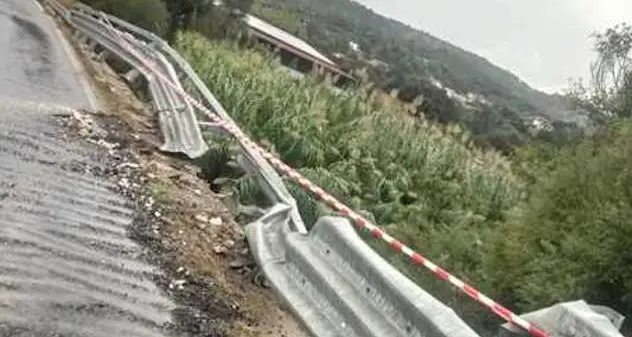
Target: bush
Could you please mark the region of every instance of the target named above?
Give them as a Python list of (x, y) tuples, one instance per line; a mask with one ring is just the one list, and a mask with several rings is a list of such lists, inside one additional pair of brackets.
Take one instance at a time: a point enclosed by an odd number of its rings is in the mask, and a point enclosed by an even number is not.
[(160, 0), (84, 0), (84, 2), (94, 8), (111, 14), (140, 27), (153, 32), (161, 36), (165, 34), (169, 24), (169, 14), (164, 3)]
[(622, 121), (610, 127), (609, 132), (596, 139), (582, 141), (577, 145), (565, 148), (544, 160), (541, 168), (535, 171), (535, 182), (528, 200), (517, 209), (509, 220), (498, 228), (494, 239), (485, 254), (486, 270), (494, 287), (498, 289), (504, 298), (514, 298), (520, 310), (531, 310), (544, 307), (558, 302), (583, 298), (592, 303), (612, 306), (628, 316), (632, 313), (632, 206), (632, 121)]

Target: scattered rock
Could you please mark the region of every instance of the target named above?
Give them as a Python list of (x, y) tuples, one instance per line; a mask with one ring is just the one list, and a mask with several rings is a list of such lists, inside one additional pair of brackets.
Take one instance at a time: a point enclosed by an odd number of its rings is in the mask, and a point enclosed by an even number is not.
[(86, 128), (81, 128), (78, 133), (80, 137), (86, 138), (90, 136), (91, 134), (90, 130), (89, 130)]
[(186, 283), (186, 280), (174, 280), (168, 285), (169, 289), (174, 289), (183, 290)]
[(131, 184), (128, 178), (121, 178), (118, 183), (119, 186), (125, 189), (129, 189), (131, 186)]
[(213, 251), (217, 254), (219, 255), (224, 254), (227, 252), (228, 252), (228, 250), (225, 246), (221, 245), (216, 245), (213, 247)]
[(240, 269), (245, 267), (249, 265), (249, 261), (243, 258), (239, 257), (234, 260), (230, 262), (229, 266), (233, 269)]
[(198, 214), (196, 215), (195, 216), (195, 220), (202, 223), (207, 223), (209, 222), (209, 218), (206, 215), (202, 214)]
[(121, 170), (126, 168), (130, 168), (135, 170), (139, 168), (140, 166), (140, 165), (135, 163), (129, 162), (124, 162), (126, 163), (119, 164), (117, 167), (117, 169)]
[(234, 241), (229, 239), (230, 240), (226, 240), (223, 244), (226, 248), (231, 249), (235, 246), (235, 242)]
[(223, 222), (221, 218), (219, 217), (214, 217), (210, 219), (209, 222), (212, 226), (218, 226), (222, 225)]
[(107, 149), (111, 151), (115, 150), (115, 149), (120, 145), (116, 143), (111, 143), (106, 141), (102, 139), (99, 139), (96, 144)]

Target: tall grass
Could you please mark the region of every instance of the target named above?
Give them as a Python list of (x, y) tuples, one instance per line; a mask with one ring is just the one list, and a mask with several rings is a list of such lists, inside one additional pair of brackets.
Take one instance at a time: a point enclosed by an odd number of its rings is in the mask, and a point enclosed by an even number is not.
[[(210, 42), (194, 34), (181, 34), (178, 39), (177, 47), (236, 121), (253, 139), (269, 143), (285, 162), (299, 170), (310, 179), (354, 208), (368, 212), (394, 235), (418, 249), (430, 258), (460, 274), (481, 280), (480, 255), (487, 235), (504, 217), (507, 210), (516, 204), (522, 193), (522, 186), (513, 176), (506, 161), (498, 153), (481, 151), (472, 147), (466, 134), (457, 127), (441, 129), (425, 122), (417, 123), (405, 116), (405, 106), (379, 95), (369, 96), (361, 89), (338, 94), (314, 79), (297, 80), (281, 72), (276, 62), (254, 50), (245, 50), (226, 42)], [(405, 271), (420, 282), (429, 282), (419, 274), (404, 266)]]

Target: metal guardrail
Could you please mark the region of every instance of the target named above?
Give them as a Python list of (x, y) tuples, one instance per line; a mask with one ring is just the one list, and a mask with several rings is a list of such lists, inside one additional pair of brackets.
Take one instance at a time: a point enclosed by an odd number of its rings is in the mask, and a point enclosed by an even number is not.
[(279, 225), (279, 219), (272, 214), (247, 227), (247, 237), (258, 244), (251, 245), (256, 259), (274, 288), (288, 306), (307, 326), (314, 336), (325, 337), (405, 336), (423, 337), (474, 337), (479, 336), (457, 316), (454, 311), (440, 302), (403, 275), (381, 257), (360, 238), (347, 219), (338, 217), (322, 217), (307, 235), (289, 232)]
[[(167, 152), (181, 152), (192, 158), (200, 157), (208, 150), (208, 146), (204, 140), (201, 131), (197, 125), (197, 119), (194, 108), (176, 92), (153, 76), (153, 70), (147, 68), (129, 51), (121, 47), (117, 37), (111, 35), (104, 27), (105, 23), (101, 17), (100, 12), (90, 11), (84, 8), (63, 13), (61, 17), (68, 18), (72, 22), (72, 26), (91, 40), (99, 44), (119, 57), (138, 71), (147, 80), (154, 110), (158, 112), (159, 125), (163, 136), (164, 142), (160, 149)], [(134, 44), (138, 51), (158, 65), (160, 72), (181, 87), (175, 69), (165, 56), (150, 46), (139, 41)], [(53, 3), (56, 1), (47, 1), (47, 3)], [(59, 9), (58, 5), (52, 8)]]
[[(99, 13), (105, 18), (117, 29), (128, 34), (139, 40), (151, 45), (169, 59), (178, 69), (183, 79), (189, 82), (206, 106), (221, 118), (233, 124), (234, 121), (184, 58), (178, 53), (165, 41), (156, 35), (109, 14)], [(273, 203), (280, 203), (291, 206), (288, 210), (290, 219), (288, 226), (294, 230), (303, 233), (308, 232), (301, 218), (295, 201), (285, 186), (282, 179), (264, 158), (254, 151), (246, 147), (242, 147), (242, 152), (245, 157), (241, 162), (244, 169), (256, 177), (260, 185), (267, 196)], [(94, 10), (82, 4), (76, 4), (79, 10), (87, 11)], [(204, 122), (197, 125), (204, 126)]]
[[(441, 303), (400, 273), (370, 248), (355, 232), (347, 219), (335, 217), (322, 217), (308, 234), (294, 200), (275, 170), (261, 153), (248, 146), (246, 142), (241, 141), (243, 156), (239, 162), (246, 171), (255, 176), (273, 204), (261, 218), (247, 226), (246, 232), (254, 257), (275, 290), (293, 312), (298, 316), (313, 335), (321, 337), (330, 336), (478, 336), (450, 308)], [(117, 18), (78, 3), (69, 11), (54, 0), (40, 0), (49, 6), (77, 31), (121, 58), (146, 79), (165, 142), (162, 149), (171, 152), (183, 152), (195, 159), (208, 149), (202, 138), (200, 126), (210, 125), (197, 120), (195, 108), (211, 111), (223, 121), (235, 125), (232, 119), (186, 61), (164, 41), (155, 35)], [(203, 105), (196, 101), (192, 102), (191, 93), (183, 90), (182, 80), (188, 81)], [(522, 327), (529, 326), (524, 320)], [(443, 276), (448, 275), (439, 268)]]
[[(265, 215), (246, 227), (248, 240), (256, 260), (270, 283), (286, 304), (302, 321), (314, 336), (478, 336), (451, 309), (442, 304), (405, 277), (379, 256), (357, 235), (345, 218), (324, 218), (308, 233), (300, 217), (296, 204), (279, 175), (259, 153), (243, 145), (243, 157), (241, 162), (246, 170), (255, 175), (274, 205), (265, 211)], [(155, 109), (159, 112), (161, 131), (165, 139), (164, 150), (176, 152), (191, 146), (183, 140), (199, 133), (199, 124), (177, 113), (178, 108), (189, 110), (190, 105), (160, 79), (164, 77), (182, 89), (180, 78), (189, 81), (207, 108), (229, 123), (234, 123), (226, 111), (184, 59), (164, 41), (155, 35), (116, 18), (83, 5), (76, 5), (70, 13), (53, 4), (55, 10), (78, 31), (116, 55), (137, 70), (148, 82)], [(156, 65), (155, 69), (149, 68), (140, 55)], [(121, 34), (114, 36), (108, 32), (114, 28)], [(120, 38), (125, 38), (127, 46), (121, 46)], [(161, 111), (169, 111), (172, 115), (161, 115)], [(56, 0), (41, 0), (49, 5)]]

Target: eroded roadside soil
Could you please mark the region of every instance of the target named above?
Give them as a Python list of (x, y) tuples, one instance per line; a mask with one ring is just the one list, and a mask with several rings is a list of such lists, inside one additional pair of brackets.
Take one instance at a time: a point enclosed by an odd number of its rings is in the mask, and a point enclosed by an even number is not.
[[(100, 174), (117, 186), (120, 193), (135, 206), (135, 220), (130, 229), (131, 238), (144, 247), (143, 257), (153, 264), (159, 266), (162, 272), (155, 280), (159, 287), (174, 300), (176, 307), (173, 311), (173, 325), (167, 329), (175, 335), (204, 336), (271, 336), (304, 337), (308, 336), (291, 315), (283, 310), (272, 292), (259, 282), (253, 282), (254, 265), (244, 241), (243, 229), (219, 198), (198, 175), (198, 168), (188, 160), (159, 153), (160, 137), (155, 118), (149, 107), (138, 99), (109, 66), (94, 60), (93, 56), (72, 41), (102, 101), (102, 111), (76, 111), (65, 122), (66, 132), (71, 139), (86, 143), (100, 153), (107, 168)], [(70, 35), (65, 27), (61, 27), (68, 39)]]

